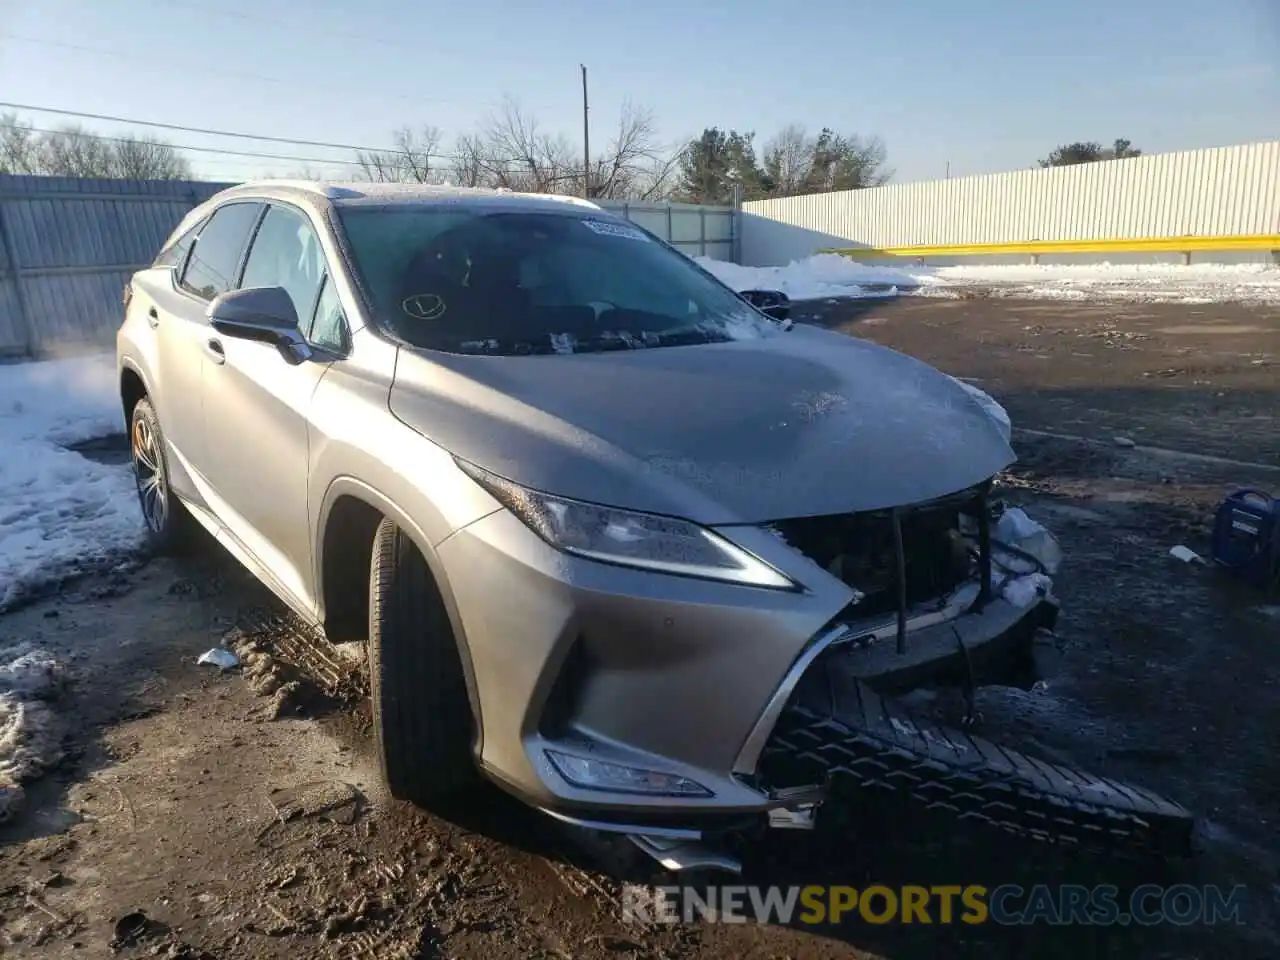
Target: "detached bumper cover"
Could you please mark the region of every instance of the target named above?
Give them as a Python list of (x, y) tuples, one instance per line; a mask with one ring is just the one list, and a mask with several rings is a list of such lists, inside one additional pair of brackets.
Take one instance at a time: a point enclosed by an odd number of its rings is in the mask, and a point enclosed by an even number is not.
[[(859, 677), (857, 653), (835, 647), (813, 661), (796, 687), (761, 753), (757, 776), (762, 788), (779, 791), (805, 784), (826, 784), (830, 802), (838, 803), (841, 797), (880, 795), (1023, 836), (1064, 845), (1184, 856), (1190, 852), (1193, 818), (1184, 808), (1147, 790), (1109, 780), (1066, 765), (1043, 761), (914, 716)], [(1009, 633), (993, 637), (988, 644), (1009, 644)]]

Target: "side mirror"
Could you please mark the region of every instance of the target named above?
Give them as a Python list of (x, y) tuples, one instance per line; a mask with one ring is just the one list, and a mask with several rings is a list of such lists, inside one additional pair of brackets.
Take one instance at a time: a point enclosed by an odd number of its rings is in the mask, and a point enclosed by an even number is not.
[(300, 331), (297, 314), (291, 297), (283, 287), (273, 286), (241, 289), (220, 294), (208, 306), (207, 315), (213, 328), (226, 336), (265, 343), (279, 347), (295, 360), (305, 360), (311, 352)]
[(778, 290), (757, 289), (740, 292), (740, 296), (749, 303), (765, 314), (778, 321), (786, 321), (790, 315), (790, 298), (784, 293)]

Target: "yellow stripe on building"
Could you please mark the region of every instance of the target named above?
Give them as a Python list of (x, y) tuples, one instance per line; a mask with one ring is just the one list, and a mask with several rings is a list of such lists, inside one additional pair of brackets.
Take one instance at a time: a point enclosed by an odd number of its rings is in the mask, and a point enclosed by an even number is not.
[(1131, 238), (944, 245), (922, 245), (878, 248), (868, 247), (827, 248), (817, 252), (837, 254), (855, 259), (1021, 255), (1030, 256), (1065, 254), (1132, 254), (1165, 252), (1184, 253), (1203, 251), (1280, 251), (1280, 233), (1255, 235)]

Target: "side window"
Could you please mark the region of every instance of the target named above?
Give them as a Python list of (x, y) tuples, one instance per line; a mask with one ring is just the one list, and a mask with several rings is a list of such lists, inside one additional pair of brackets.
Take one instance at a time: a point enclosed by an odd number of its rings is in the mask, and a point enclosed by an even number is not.
[(317, 305), (313, 324), (306, 333), (308, 340), (314, 345), (341, 353), (347, 349), (347, 328), (345, 318), (335, 285), (330, 278), (326, 277)]
[(207, 301), (234, 287), (235, 276), (248, 235), (261, 209), (258, 203), (233, 203), (219, 208), (197, 235), (181, 281), (181, 286), (189, 292)]
[(187, 254), (191, 248), (204, 222), (203, 220), (193, 226), (160, 252), (152, 264), (156, 267), (173, 267), (180, 273), (186, 261)]
[(325, 259), (314, 229), (303, 215), (289, 208), (274, 205), (269, 208), (250, 250), (241, 284), (242, 288), (277, 286), (284, 288), (292, 299), (301, 329), (305, 332), (312, 317), (325, 273)]

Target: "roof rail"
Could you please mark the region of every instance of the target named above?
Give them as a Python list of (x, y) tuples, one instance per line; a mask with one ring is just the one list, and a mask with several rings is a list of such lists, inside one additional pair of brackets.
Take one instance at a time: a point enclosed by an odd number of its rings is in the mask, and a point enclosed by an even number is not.
[(329, 199), (342, 199), (362, 196), (363, 194), (352, 188), (322, 181), (280, 178), (281, 179), (264, 179), (247, 181), (240, 186), (251, 187), (266, 187), (289, 188), (319, 195)]

